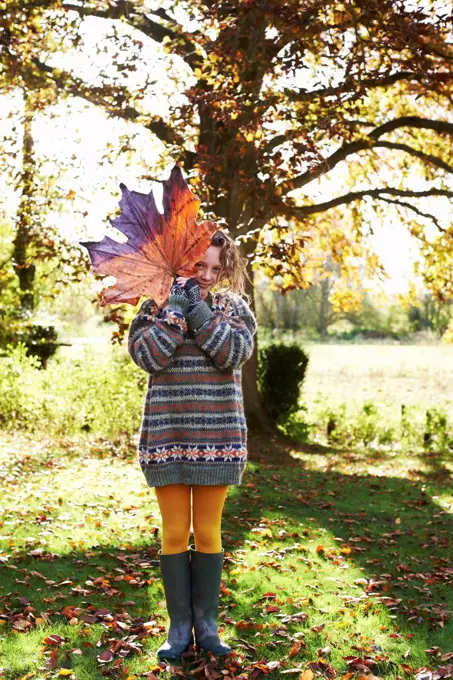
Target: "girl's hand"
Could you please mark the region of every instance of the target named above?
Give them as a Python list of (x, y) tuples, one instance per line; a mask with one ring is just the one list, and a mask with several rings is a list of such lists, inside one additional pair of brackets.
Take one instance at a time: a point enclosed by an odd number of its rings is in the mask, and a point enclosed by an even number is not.
[(183, 289), (185, 293), (189, 299), (190, 303), (189, 307), (188, 312), (191, 312), (202, 300), (201, 289), (197, 281), (193, 278), (185, 279), (183, 277), (178, 277), (178, 282), (179, 284), (179, 278), (186, 283), (183, 284)]
[(171, 284), (170, 294), (175, 294), (181, 296), (188, 297), (186, 291), (185, 292), (183, 285), (185, 284), (180, 283), (179, 279), (184, 280), (180, 277), (178, 277), (173, 280), (172, 286)]
[(171, 290), (179, 294), (183, 294), (187, 296), (193, 305), (201, 299), (201, 290), (198, 283), (195, 279), (188, 277), (183, 277), (179, 276), (175, 277)]
[(180, 277), (176, 277), (176, 284), (182, 287), (185, 292), (189, 298), (194, 296), (194, 298), (201, 295), (201, 290), (197, 281), (193, 278)]

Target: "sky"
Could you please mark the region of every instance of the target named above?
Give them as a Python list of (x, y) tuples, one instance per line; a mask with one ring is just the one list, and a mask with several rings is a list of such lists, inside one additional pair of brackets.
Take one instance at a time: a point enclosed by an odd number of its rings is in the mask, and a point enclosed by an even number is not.
[[(120, 194), (118, 186), (121, 181), (130, 189), (147, 192), (152, 188), (160, 195), (160, 184), (139, 179), (149, 170), (153, 177), (153, 164), (164, 149), (160, 141), (139, 130), (134, 143), (137, 150), (132, 165), (127, 166), (128, 159), (125, 155), (103, 167), (98, 164), (110, 141), (133, 130), (131, 125), (119, 120), (107, 119), (104, 113), (80, 99), (74, 99), (69, 102), (62, 102), (51, 108), (54, 116), (38, 115), (33, 128), (37, 154), (53, 156), (64, 169), (58, 185), (68, 191), (75, 192), (75, 200), (69, 200), (61, 213), (56, 212), (49, 216), (69, 240), (100, 240), (108, 227), (107, 215), (115, 210)], [(405, 292), (412, 275), (412, 264), (417, 255), (416, 245), (403, 226), (396, 222), (376, 229), (371, 242), (382, 259), (390, 276), (385, 288), (390, 293)], [(169, 77), (178, 69), (178, 62), (163, 53), (159, 45), (151, 41), (143, 45), (142, 56), (155, 82), (149, 89), (147, 108), (165, 117), (168, 112), (169, 96), (178, 96)], [(72, 68), (85, 80), (95, 82), (96, 74), (90, 58), (99, 42), (99, 31), (105, 29), (106, 21), (90, 17), (85, 20), (85, 56), (62, 55), (58, 60), (58, 65), (68, 69)], [(16, 97), (3, 97), (0, 113), (0, 135), (5, 134), (14, 122), (14, 115), (9, 119), (8, 114), (13, 111), (20, 112), (22, 106), (19, 92)], [(313, 197), (338, 196), (339, 179), (329, 172), (329, 178), (313, 183)], [(12, 216), (17, 206), (17, 195), (6, 186), (5, 179), (0, 176), (0, 190), (3, 197), (3, 211)], [(112, 43), (105, 51), (96, 57), (96, 66), (109, 74), (114, 48)], [(138, 86), (145, 74), (138, 72), (128, 75), (133, 87)], [(50, 177), (53, 173), (52, 161), (43, 169)], [(304, 87), (309, 86), (305, 70)], [(73, 169), (72, 155), (77, 159)], [(75, 205), (79, 213), (74, 215)]]

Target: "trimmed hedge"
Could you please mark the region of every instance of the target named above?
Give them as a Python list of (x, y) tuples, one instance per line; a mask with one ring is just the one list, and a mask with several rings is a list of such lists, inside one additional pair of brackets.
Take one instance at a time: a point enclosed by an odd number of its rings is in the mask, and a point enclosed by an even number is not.
[(299, 401), (303, 382), (309, 361), (309, 357), (299, 345), (293, 344), (274, 343), (259, 351), (259, 385), (261, 397), (270, 416), (276, 421), (281, 418), (285, 418), (299, 409)]

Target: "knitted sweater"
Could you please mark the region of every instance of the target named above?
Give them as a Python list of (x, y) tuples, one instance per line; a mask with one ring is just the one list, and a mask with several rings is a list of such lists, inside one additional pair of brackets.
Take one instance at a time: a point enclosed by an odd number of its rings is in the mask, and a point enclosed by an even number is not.
[(253, 348), (253, 337), (256, 332), (256, 321), (247, 303), (238, 295), (228, 292), (208, 296), (193, 312), (187, 314), (188, 298), (171, 294), (161, 311), (152, 299), (145, 300), (131, 325), (128, 338), (128, 350), (135, 363), (149, 374), (148, 385), (144, 406), (138, 451), (139, 462), (148, 485), (154, 487), (181, 483), (191, 485), (240, 484), (247, 457), (247, 430), (244, 412), (241, 379), (241, 366), (251, 355)]

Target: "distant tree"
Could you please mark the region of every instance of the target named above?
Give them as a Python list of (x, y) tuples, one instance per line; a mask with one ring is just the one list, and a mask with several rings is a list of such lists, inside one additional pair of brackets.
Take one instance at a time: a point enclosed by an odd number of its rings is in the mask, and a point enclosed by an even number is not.
[(375, 301), (371, 295), (366, 294), (363, 299), (359, 309), (353, 310), (345, 314), (346, 320), (355, 327), (358, 328), (372, 330), (382, 330), (385, 325), (385, 315), (378, 307)]
[[(40, 163), (36, 156), (33, 129), (36, 117), (66, 95), (67, 87), (73, 80), (68, 76), (66, 90), (59, 90), (57, 79), (49, 78), (46, 72), (38, 66), (43, 59), (77, 46), (80, 40), (77, 18), (70, 19), (57, 0), (45, 3), (28, 0), (18, 3), (14, 0), (3, 3), (1, 23), (2, 48), (0, 52), (0, 95), (22, 94), (22, 115), (16, 118), (12, 127), (12, 134), (7, 134), (1, 139), (0, 168), (4, 176), (10, 175), (20, 194), (17, 213), (13, 222), (13, 235), (5, 244), (0, 263), (0, 278), (16, 295), (14, 314), (26, 319), (33, 315), (39, 293), (35, 285), (41, 276), (49, 277), (49, 270), (44, 271), (41, 263), (58, 258), (60, 275), (64, 271), (64, 276), (54, 276), (54, 281), (63, 284), (72, 280), (79, 280), (86, 271), (86, 262), (79, 248), (74, 248), (46, 221), (45, 216), (57, 197), (56, 193), (43, 179)], [(79, 88), (83, 87), (82, 82), (75, 79)], [(1, 305), (5, 310), (5, 298)], [(17, 286), (12, 280), (17, 277)]]
[(416, 302), (419, 304), (412, 304), (409, 308), (407, 313), (411, 326), (414, 331), (419, 331), (429, 329), (433, 330), (439, 337), (443, 336), (453, 318), (453, 301), (449, 301), (445, 303), (440, 302), (430, 291), (424, 291)]

